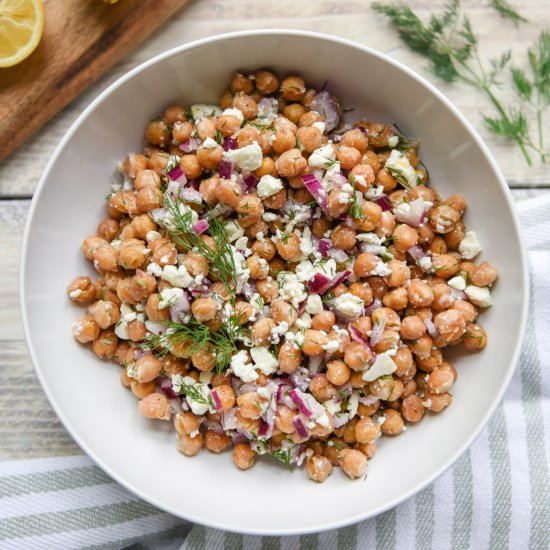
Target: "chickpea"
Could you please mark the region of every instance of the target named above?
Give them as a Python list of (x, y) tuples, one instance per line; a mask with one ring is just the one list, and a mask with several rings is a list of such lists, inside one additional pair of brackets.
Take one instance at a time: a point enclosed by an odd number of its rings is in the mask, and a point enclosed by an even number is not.
[(142, 399), (147, 396), (155, 392), (156, 386), (154, 382), (145, 383), (141, 383), (136, 381), (132, 379), (130, 384), (131, 390), (134, 395), (140, 399)]
[(256, 457), (256, 453), (250, 448), (249, 444), (245, 443), (237, 443), (233, 449), (233, 459), (236, 465), (239, 469), (244, 470), (248, 469), (253, 466)]
[(435, 236), (429, 246), (429, 251), (430, 251), (434, 254), (444, 254), (448, 251), (447, 246), (445, 241), (442, 237), (438, 236)]
[(327, 363), (327, 371), (326, 376), (329, 381), (336, 386), (340, 386), (347, 383), (351, 375), (351, 370), (343, 361), (339, 360), (335, 360)]
[(429, 410), (433, 412), (440, 412), (449, 405), (450, 405), (453, 399), (451, 395), (446, 393), (440, 394), (433, 394), (429, 392), (425, 392), (424, 398), (423, 405)]
[(461, 312), (453, 308), (439, 313), (434, 317), (434, 323), (440, 335), (448, 342), (452, 342), (461, 338), (466, 329), (466, 322)]
[(290, 120), (295, 124), (299, 124), (298, 123), (301, 117), (306, 111), (305, 107), (299, 103), (290, 103), (284, 107), (283, 111), (283, 115)]
[(470, 277), (473, 284), (480, 287), (490, 286), (494, 283), (498, 276), (498, 271), (492, 266), (487, 262), (482, 262)]
[(398, 411), (391, 409), (386, 409), (384, 415), (385, 419), (381, 426), (381, 431), (386, 435), (398, 435), (403, 431), (404, 425), (403, 417), (401, 415)]
[(144, 170), (148, 168), (148, 159), (144, 155), (140, 154), (129, 154), (125, 159), (123, 163), (123, 171), (132, 179), (134, 179), (139, 171)]
[(409, 302), (414, 307), (428, 307), (434, 302), (434, 290), (429, 285), (422, 281), (417, 279), (412, 279), (407, 289)]
[(274, 243), (281, 258), (290, 262), (298, 262), (302, 254), (300, 247), (301, 240), (295, 233), (282, 233), (280, 238)]
[(346, 348), (344, 354), (344, 361), (353, 371), (363, 371), (371, 361), (372, 357), (366, 348), (358, 342), (351, 342)]
[(262, 202), (258, 196), (253, 194), (247, 195), (240, 198), (237, 209), (238, 215), (238, 222), (243, 227), (247, 227), (257, 222), (260, 218), (264, 211)]
[(336, 322), (335, 314), (332, 312), (325, 309), (322, 313), (316, 314), (312, 318), (312, 328), (315, 330), (328, 332)]
[(162, 369), (164, 374), (170, 377), (175, 374), (186, 375), (189, 366), (189, 362), (176, 357), (170, 353), (165, 356), (163, 360), (163, 364)]
[(324, 402), (330, 399), (336, 395), (337, 391), (336, 387), (329, 381), (325, 373), (321, 373), (313, 376), (310, 386), (310, 390), (314, 397), (320, 401)]
[(145, 240), (148, 233), (152, 231), (156, 231), (158, 228), (157, 224), (154, 222), (150, 216), (146, 214), (136, 216), (132, 221), (131, 226), (137, 239)]
[(202, 448), (204, 444), (204, 438), (201, 433), (195, 434), (193, 438), (188, 434), (177, 434), (178, 450), (187, 456), (191, 457), (196, 455)]
[(303, 174), (307, 165), (307, 161), (302, 155), (299, 149), (291, 148), (291, 149), (284, 151), (275, 162), (276, 168), (280, 176), (287, 177), (294, 177)]
[(152, 260), (160, 266), (163, 267), (167, 265), (175, 265), (177, 261), (177, 250), (174, 244), (170, 242), (159, 239), (155, 240), (153, 245), (151, 245), (153, 251)]
[(467, 324), (463, 338), (463, 343), (465, 348), (471, 351), (477, 351), (481, 350), (485, 348), (487, 344), (487, 336), (485, 331), (480, 325), (476, 324)]
[(372, 290), (367, 282), (358, 282), (356, 283), (352, 283), (349, 287), (349, 292), (362, 300), (367, 304), (371, 303), (373, 299), (373, 294)]
[(178, 434), (185, 434), (190, 435), (190, 434), (198, 432), (200, 427), (201, 419), (200, 417), (195, 415), (191, 412), (186, 411), (182, 411), (175, 416), (174, 421), (174, 426)]
[(316, 237), (320, 239), (324, 237), (324, 235), (330, 227), (330, 221), (323, 216), (323, 217), (313, 220), (311, 227), (312, 232)]
[(422, 358), (429, 357), (433, 346), (433, 339), (428, 335), (426, 334), (420, 338), (409, 344), (409, 348), (412, 353), (418, 358)]
[(383, 299), (383, 296), (388, 292), (388, 286), (385, 282), (383, 278), (375, 276), (367, 277), (367, 281), (373, 292), (374, 297), (379, 299)]
[(464, 300), (457, 299), (453, 304), (453, 308), (461, 312), (463, 316), (467, 323), (471, 323), (477, 319), (478, 313), (474, 305)]
[(369, 275), (375, 268), (379, 261), (377, 257), (373, 254), (369, 253), (360, 253), (356, 258), (353, 268), (355, 274), (359, 277), (365, 277)]
[(443, 204), (433, 209), (429, 217), (430, 224), (436, 233), (443, 234), (450, 232), (453, 228), (460, 218), (460, 213), (450, 206)]
[(382, 186), (385, 193), (388, 193), (395, 189), (398, 183), (391, 173), (385, 168), (381, 168), (376, 174), (375, 182), (377, 186)]
[(283, 322), (287, 323), (289, 327), (293, 325), (296, 321), (298, 317), (297, 310), (293, 306), (286, 302), (282, 300), (275, 300), (271, 305), (271, 316), (275, 322), (275, 323), (279, 324)]
[(252, 419), (258, 419), (262, 412), (263, 405), (267, 401), (256, 392), (241, 393), (237, 398), (237, 405), (239, 408), (240, 413), (243, 418)]
[(405, 262), (393, 259), (387, 262), (386, 266), (390, 269), (392, 273), (386, 277), (387, 284), (391, 287), (398, 287), (404, 285), (406, 281), (410, 279), (410, 269)]
[(140, 400), (139, 405), (138, 405), (140, 414), (148, 418), (164, 420), (171, 420), (171, 413), (170, 404), (166, 396), (160, 393), (151, 393)]
[(246, 259), (246, 263), (249, 270), (251, 279), (264, 279), (269, 273), (269, 265), (266, 260), (262, 259), (258, 255), (254, 254)]
[(279, 91), (282, 97), (288, 100), (293, 101), (298, 101), (305, 95), (306, 91), (305, 82), (301, 77), (297, 76), (289, 76), (284, 79), (280, 84)]
[(394, 374), (406, 382), (407, 382), (413, 378), (416, 372), (416, 365), (411, 350), (406, 345), (397, 350), (396, 355), (392, 358), (397, 367)]
[(205, 446), (209, 451), (217, 453), (221, 452), (228, 448), (231, 443), (231, 437), (224, 433), (218, 433), (215, 431), (208, 429), (205, 433)]
[(203, 167), (200, 162), (196, 154), (186, 154), (181, 157), (178, 163), (187, 179), (191, 179), (198, 178), (203, 172)]
[(264, 260), (269, 261), (274, 257), (276, 252), (276, 248), (274, 244), (270, 241), (266, 240), (261, 241), (257, 240), (252, 244), (251, 249), (253, 253)]
[(184, 107), (178, 105), (174, 105), (167, 108), (163, 116), (164, 120), (171, 125), (179, 121), (186, 121), (186, 116)]
[(326, 204), (326, 209), (330, 216), (335, 217), (340, 217), (344, 215), (350, 208), (351, 202), (351, 194), (343, 193), (340, 189), (336, 188), (329, 192), (328, 198)]
[(219, 410), (223, 412), (227, 412), (228, 411), (235, 406), (236, 400), (235, 394), (232, 388), (229, 384), (230, 380), (228, 377), (220, 377), (222, 383), (214, 385), (214, 379), (212, 382), (213, 388), (212, 393), (216, 395), (218, 399), (221, 406)]
[(368, 138), (359, 128), (355, 128), (344, 133), (340, 142), (342, 146), (352, 147), (358, 150), (362, 155), (366, 152), (368, 145)]
[(375, 176), (372, 167), (368, 164), (357, 164), (352, 168), (350, 173), (354, 178), (355, 186), (357, 190), (362, 192), (366, 191), (371, 188), (375, 180)]
[(93, 315), (95, 321), (101, 329), (106, 329), (116, 323), (120, 320), (120, 311), (118, 305), (108, 301), (100, 300), (94, 304), (90, 311)]
[(446, 245), (449, 249), (456, 250), (463, 239), (465, 235), (465, 227), (463, 222), (459, 220), (452, 230), (444, 235), (444, 240)]
[(102, 359), (109, 359), (113, 358), (117, 349), (118, 343), (118, 338), (115, 334), (113, 330), (102, 330), (97, 339), (92, 342), (92, 349), (95, 354)]
[(383, 299), (383, 302), (386, 307), (391, 308), (397, 311), (400, 311), (406, 308), (408, 304), (408, 295), (407, 291), (404, 287), (400, 287), (392, 290), (385, 295)]
[(237, 208), (242, 197), (242, 190), (240, 185), (232, 180), (218, 179), (215, 183), (216, 187), (212, 190), (216, 200), (222, 203), (230, 206), (235, 209)]
[(335, 246), (344, 250), (349, 250), (353, 248), (356, 244), (356, 231), (352, 228), (343, 224), (336, 227), (331, 234), (331, 238)]
[(436, 394), (440, 394), (448, 392), (454, 383), (454, 375), (451, 368), (447, 366), (442, 366), (433, 369), (428, 378), (427, 385), (429, 392)]
[(241, 121), (236, 116), (230, 115), (222, 115), (217, 118), (216, 124), (216, 128), (220, 133), (226, 137), (231, 137), (240, 129), (241, 125)]
[(120, 230), (120, 226), (117, 220), (111, 218), (107, 218), (102, 220), (98, 226), (97, 231), (98, 236), (108, 241), (115, 239), (118, 234)]
[(75, 302), (86, 304), (91, 302), (96, 299), (97, 295), (96, 287), (92, 284), (91, 279), (86, 276), (76, 278), (68, 285), (67, 290), (70, 298)]
[(256, 88), (261, 95), (267, 95), (275, 93), (279, 87), (279, 81), (277, 77), (271, 72), (263, 69), (255, 72), (255, 80)]
[(99, 337), (100, 329), (93, 317), (94, 316), (88, 314), (78, 320), (74, 323), (72, 328), (74, 337), (78, 342), (82, 343), (86, 343), (95, 340)]
[[(256, 287), (258, 292), (263, 299), (265, 303), (271, 303), (278, 298), (279, 294), (278, 285), (273, 279), (267, 278), (266, 279), (256, 280)], [(270, 264), (270, 265), (277, 260), (275, 258)], [(280, 270), (284, 269), (284, 264), (283, 266)], [(272, 271), (270, 275), (273, 275)]]
[(255, 318), (256, 308), (250, 304), (244, 301), (238, 301), (235, 306), (235, 314), (237, 322), (241, 325), (248, 323), (251, 319)]
[(207, 297), (205, 298), (198, 298), (192, 303), (191, 307), (191, 311), (196, 320), (202, 323), (212, 320), (216, 315), (218, 310), (218, 306), (216, 301), (211, 298)]
[(122, 246), (119, 250), (118, 256), (117, 260), (119, 265), (125, 269), (136, 269), (140, 267), (144, 264), (146, 257), (144, 251), (144, 247), (140, 246)]
[(307, 153), (311, 153), (322, 145), (322, 133), (319, 128), (311, 126), (302, 126), (297, 130), (296, 137), (296, 143), (298, 143), (300, 148)]
[(308, 458), (306, 465), (307, 473), (309, 478), (313, 481), (319, 482), (323, 482), (332, 472), (333, 467), (330, 461), (325, 457), (317, 454)]
[(291, 374), (296, 371), (299, 367), (302, 361), (302, 354), (301, 350), (297, 349), (289, 342), (285, 342), (280, 348), (278, 357), (279, 363), (279, 369), (286, 373)]
[(365, 475), (368, 463), (367, 462), (367, 457), (360, 451), (352, 449), (343, 449), (338, 452), (337, 458), (340, 466), (346, 475), (353, 479), (359, 478)]
[(163, 202), (163, 197), (162, 192), (157, 187), (147, 186), (138, 191), (136, 197), (136, 205), (140, 212), (144, 212), (146, 213), (151, 211), (162, 206)]
[(275, 322), (270, 318), (263, 318), (256, 322), (252, 326), (250, 330), (250, 336), (255, 346), (264, 346), (268, 345), (271, 339), (272, 333), (275, 326)]
[(195, 129), (196, 133), (200, 139), (204, 141), (208, 138), (214, 139), (215, 137), (216, 128), (214, 123), (211, 119), (207, 118), (201, 118), (195, 122)]
[(245, 119), (250, 120), (256, 118), (258, 114), (258, 107), (256, 101), (250, 96), (243, 92), (237, 92), (233, 99), (233, 107), (241, 111)]
[(426, 332), (426, 326), (420, 317), (416, 315), (406, 317), (402, 320), (400, 330), (400, 334), (403, 340), (416, 340), (422, 337)]
[(425, 410), (423, 403), (421, 398), (416, 395), (409, 395), (402, 401), (401, 408), (401, 413), (404, 418), (409, 422), (415, 423), (421, 420), (424, 414)]
[(394, 241), (394, 245), (396, 249), (402, 252), (406, 252), (408, 249), (417, 244), (418, 240), (418, 235), (417, 231), (413, 228), (405, 224), (400, 224), (402, 225), (397, 226), (393, 233)]
[(304, 333), (304, 339), (303, 343), (302, 348), (303, 353), (308, 356), (315, 356), (324, 353), (324, 347), (328, 341), (327, 335), (321, 331), (310, 329), (306, 329)]
[(162, 145), (168, 142), (170, 137), (170, 131), (165, 121), (163, 120), (154, 120), (150, 121), (146, 128), (145, 132), (145, 136), (148, 142), (157, 145)]
[[(203, 350), (202, 351), (198, 351), (192, 354), (191, 359), (193, 366), (198, 370), (202, 372), (206, 372), (210, 370), (215, 366), (216, 360), (215, 356), (212, 352)], [(173, 354), (173, 348), (172, 351)]]
[(295, 432), (295, 428), (293, 422), (299, 411), (291, 409), (285, 405), (282, 404), (277, 406), (277, 410), (275, 420), (275, 425), (282, 433), (287, 434), (291, 434)]
[(373, 202), (368, 201), (364, 201), (361, 206), (362, 216), (358, 219), (353, 219), (358, 225), (360, 229), (367, 232), (372, 231), (376, 228), (381, 221), (382, 217), (382, 211), (381, 207), (377, 204)]
[(444, 202), (443, 200), (443, 205), (449, 206), (457, 211), (461, 217), (467, 205), (465, 199), (460, 195), (454, 195), (447, 198)]
[(231, 94), (235, 94), (239, 92), (249, 93), (254, 89), (254, 84), (252, 80), (246, 76), (240, 73), (234, 73), (231, 78), (230, 85)]
[(421, 356), (417, 356), (415, 361), (418, 368), (426, 372), (430, 372), (442, 365), (442, 354), (440, 350), (436, 349), (432, 349), (430, 352), (425, 354)]
[(281, 154), (292, 149), (296, 146), (296, 137), (292, 131), (288, 130), (282, 130), (274, 132), (272, 143), (271, 143), (273, 151), (278, 154)]
[(454, 257), (448, 254), (432, 254), (432, 266), (431, 271), (441, 278), (446, 279), (453, 277), (459, 270), (459, 261)]
[(223, 155), (223, 148), (219, 145), (214, 146), (216, 147), (211, 148), (201, 147), (197, 150), (196, 155), (197, 160), (199, 164), (203, 167), (208, 170), (217, 170)]
[(193, 125), (189, 122), (185, 121), (178, 121), (173, 125), (172, 132), (172, 136), (177, 143), (182, 143), (186, 141), (190, 138), (192, 133), (194, 129)]
[(135, 320), (127, 324), (127, 332), (130, 340), (135, 342), (142, 341), (145, 337), (147, 333), (147, 330), (144, 323), (140, 321)]
[(375, 442), (381, 435), (381, 431), (379, 425), (368, 416), (366, 416), (357, 421), (355, 425), (355, 437), (356, 441), (363, 444), (367, 444)]

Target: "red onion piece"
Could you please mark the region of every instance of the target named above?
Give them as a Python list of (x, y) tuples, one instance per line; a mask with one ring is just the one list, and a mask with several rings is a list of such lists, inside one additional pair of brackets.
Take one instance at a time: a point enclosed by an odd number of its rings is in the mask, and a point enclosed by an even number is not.
[(269, 429), (269, 427), (268, 423), (261, 419), (260, 420), (260, 424), (258, 430), (258, 436), (261, 437), (266, 437), (268, 433)]
[(293, 425), (295, 428), (298, 435), (301, 439), (305, 439), (309, 438), (309, 433), (306, 426), (304, 422), (300, 416), (296, 416), (293, 421)]
[(382, 301), (378, 298), (374, 298), (372, 302), (366, 307), (365, 312), (365, 316), (371, 316), (373, 312), (383, 306), (383, 305)]
[(359, 130), (366, 136), (368, 137), (369, 133), (368, 129), (365, 127), (360, 125), (359, 127), (358, 125)]
[(327, 239), (319, 239), (318, 244), (318, 250), (324, 257), (328, 257), (328, 251), (332, 248), (332, 244), (331, 240)]
[(182, 169), (177, 163), (168, 173), (167, 175), (170, 181), (180, 182), (184, 184), (186, 182), (186, 178)]
[(393, 209), (393, 205), (391, 201), (388, 196), (384, 195), (382, 195), (376, 199), (377, 204), (381, 207), (382, 211), (390, 211)]
[(311, 279), (307, 281), (306, 286), (310, 293), (320, 294), (324, 294), (330, 287), (332, 283), (331, 279), (325, 275), (321, 273), (316, 273)]
[(312, 412), (307, 405), (296, 389), (292, 389), (289, 393), (289, 395), (292, 400), (299, 408), (302, 414), (308, 418), (312, 417)]
[(212, 399), (216, 409), (216, 411), (218, 411), (222, 409), (222, 404), (217, 391), (218, 390), (214, 389), (211, 392)]
[(315, 175), (311, 174), (301, 176), (301, 179), (305, 186), (319, 205), (325, 214), (329, 215), (327, 209), (327, 197), (326, 192), (322, 186), (320, 182)]
[(325, 132), (330, 132), (340, 124), (341, 107), (332, 95), (327, 90), (323, 90), (318, 92), (312, 102), (311, 101), (310, 109), (325, 117)]
[(343, 250), (339, 248), (333, 247), (327, 253), (328, 256), (333, 259), (337, 262), (340, 263), (344, 263), (348, 260), (348, 256), (346, 252)]
[(413, 227), (419, 227), (423, 222), (426, 211), (425, 205), (423, 199), (419, 198), (409, 203), (403, 203), (409, 208), (404, 211), (397, 207), (394, 211), (396, 219)]
[(426, 256), (425, 252), (420, 245), (416, 244), (416, 245), (411, 246), (407, 251), (415, 261), (416, 261)]
[(183, 142), (178, 146), (180, 150), (181, 150), (186, 153), (190, 153), (194, 151), (198, 150), (201, 145), (201, 141), (194, 137), (190, 137), (190, 138)]
[(311, 378), (309, 376), (309, 372), (305, 369), (300, 368), (289, 376), (289, 380), (295, 387), (304, 392), (308, 390), (311, 382)]
[(179, 193), (179, 197), (184, 201), (189, 202), (202, 203), (203, 198), (200, 192), (192, 188), (186, 187), (181, 189)]
[(320, 355), (316, 355), (318, 356), (311, 356), (309, 359), (308, 369), (310, 376), (314, 376), (319, 373), (323, 361), (323, 357)]
[(371, 347), (374, 347), (377, 343), (381, 341), (385, 327), (386, 323), (386, 319), (384, 318), (379, 322), (375, 322), (371, 333), (370, 342)]
[(170, 316), (171, 320), (176, 323), (182, 320), (186, 313), (190, 312), (190, 304), (189, 297), (186, 291), (183, 291), (183, 295), (181, 299), (176, 303), (169, 308)]
[(337, 429), (345, 425), (349, 420), (349, 414), (347, 413), (336, 413), (333, 418), (334, 428)]
[(278, 385), (278, 386), (276, 399), (278, 403), (282, 402), (284, 398), (284, 395), (286, 391), (291, 389), (291, 387), (288, 383), (284, 382)]
[(345, 270), (345, 271), (339, 273), (336, 278), (331, 284), (327, 290), (326, 292), (329, 292), (344, 282), (349, 278), (353, 271), (349, 270)]
[(451, 296), (456, 299), (466, 300), (468, 299), (466, 294), (464, 291), (455, 289), (451, 287), (448, 288), (450, 288)]
[(230, 161), (222, 158), (219, 165), (219, 174), (222, 179), (230, 179), (234, 167), (233, 162)]
[(224, 151), (226, 151), (233, 150), (238, 148), (238, 144), (236, 140), (232, 138), (225, 136), (223, 139), (222, 143), (222, 147)]
[(209, 430), (213, 431), (217, 434), (220, 435), (224, 434), (224, 429), (221, 424), (220, 422), (204, 418), (203, 423), (204, 426)]
[(178, 397), (178, 393), (174, 392), (171, 379), (167, 377), (163, 377), (160, 381), (159, 385), (161, 390), (167, 397), (174, 398)]
[(300, 303), (297, 312), (299, 317), (303, 312), (304, 312), (307, 304), (307, 299)]
[(161, 322), (154, 322), (146, 319), (145, 323), (146, 329), (150, 332), (156, 335), (161, 335), (167, 332), (168, 328), (168, 327), (165, 323)]
[(350, 397), (353, 391), (351, 384), (349, 382), (344, 385), (339, 387), (339, 390), (337, 394), (334, 398), (335, 403), (336, 402), (341, 402), (345, 400)]
[(244, 178), (244, 184), (245, 192), (247, 193), (255, 189), (259, 180), (258, 179), (255, 175), (251, 174)]
[(351, 339), (352, 339), (359, 343), (368, 351), (370, 355), (369, 364), (375, 363), (376, 355), (372, 349), (369, 343), (358, 330), (356, 327), (349, 323), (348, 327), (348, 331), (350, 335)]
[(151, 210), (149, 213), (150, 217), (157, 223), (162, 223), (168, 214), (168, 211), (164, 208), (156, 208), (158, 209)]
[(201, 234), (203, 233), (208, 229), (209, 225), (208, 221), (204, 219), (201, 220), (200, 220), (194, 225), (194, 229), (196, 233), (200, 235)]
[(237, 429), (237, 421), (235, 413), (237, 409), (236, 407), (222, 413), (221, 418), (221, 422), (223, 427), (225, 431)]
[(440, 335), (435, 325), (431, 319), (426, 318), (425, 320), (424, 318), (424, 323), (426, 327), (428, 332), (432, 339), (437, 339), (441, 336)]

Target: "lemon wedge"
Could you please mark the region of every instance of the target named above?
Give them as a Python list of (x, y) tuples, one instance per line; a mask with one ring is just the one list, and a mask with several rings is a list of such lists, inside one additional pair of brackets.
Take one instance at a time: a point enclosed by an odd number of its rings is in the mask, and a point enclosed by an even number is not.
[(44, 21), (43, 5), (41, 0), (0, 0), (0, 67), (10, 67), (20, 62), (29, 56), (37, 46), (42, 36)]

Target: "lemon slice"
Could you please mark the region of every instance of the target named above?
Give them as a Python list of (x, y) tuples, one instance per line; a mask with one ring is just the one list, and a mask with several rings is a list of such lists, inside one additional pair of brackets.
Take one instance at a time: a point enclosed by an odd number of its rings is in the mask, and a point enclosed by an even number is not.
[(10, 67), (20, 62), (29, 56), (37, 46), (42, 36), (44, 19), (42, 0), (0, 0), (0, 67)]

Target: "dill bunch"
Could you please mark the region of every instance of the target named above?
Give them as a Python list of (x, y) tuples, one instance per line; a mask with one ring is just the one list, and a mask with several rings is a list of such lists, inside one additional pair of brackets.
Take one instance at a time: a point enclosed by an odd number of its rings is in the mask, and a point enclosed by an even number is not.
[(206, 258), (209, 262), (211, 271), (225, 286), (234, 306), (235, 301), (235, 292), (237, 276), (234, 256), (224, 223), (216, 216), (210, 216), (208, 232), (216, 245), (212, 249), (194, 229), (192, 219), (193, 212), (181, 201), (176, 201), (169, 194), (164, 193), (165, 207), (171, 218), (171, 227), (166, 227), (172, 241), (187, 250), (194, 250)]
[[(484, 116), (484, 121), (489, 129), (496, 134), (516, 142), (529, 166), (533, 164), (528, 149), (536, 152), (544, 163), (546, 156), (542, 136), (542, 111), (549, 105), (548, 83), (550, 76), (550, 43), (548, 32), (543, 31), (535, 45), (528, 53), (532, 75), (531, 80), (521, 69), (512, 69), (512, 77), (516, 94), (521, 102), (520, 106), (506, 106), (497, 97), (496, 90), (501, 84), (503, 73), (508, 69), (512, 52), (506, 51), (499, 57), (490, 59), (488, 64), (483, 64), (479, 55), (478, 40), (469, 18), (460, 11), (460, 0), (448, 0), (439, 14), (432, 13), (424, 23), (406, 4), (391, 4), (373, 3), (373, 9), (389, 18), (404, 42), (414, 51), (430, 60), (432, 72), (447, 83), (459, 81), (482, 91), (498, 111), (495, 117)], [(506, 0), (492, 0), (491, 4), (501, 15), (519, 24), (523, 19)], [(532, 139), (525, 109), (526, 104), (530, 104), (537, 111), (538, 143)]]

